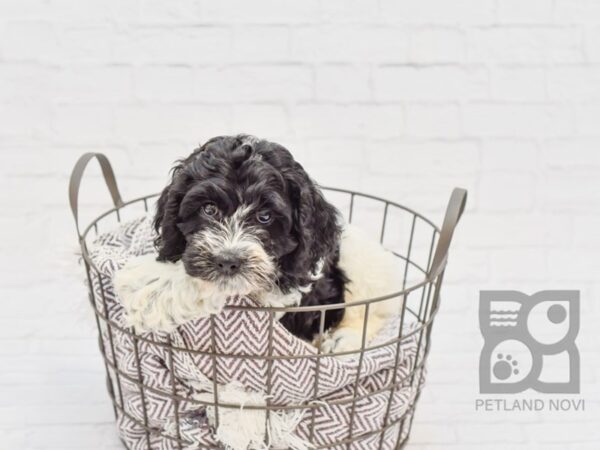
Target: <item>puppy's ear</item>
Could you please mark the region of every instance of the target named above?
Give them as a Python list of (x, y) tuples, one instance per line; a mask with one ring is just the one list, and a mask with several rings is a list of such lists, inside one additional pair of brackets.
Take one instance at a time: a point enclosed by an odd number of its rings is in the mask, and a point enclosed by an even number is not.
[(184, 236), (177, 226), (179, 206), (183, 196), (179, 193), (174, 181), (170, 185), (165, 188), (161, 194), (157, 203), (157, 211), (153, 223), (157, 236), (154, 242), (155, 246), (158, 251), (158, 261), (168, 261), (175, 262), (180, 259), (185, 249), (186, 241)]
[(153, 222), (153, 226), (157, 235), (154, 244), (159, 254), (157, 259), (160, 261), (170, 261), (175, 262), (180, 259), (185, 249), (186, 241), (184, 236), (179, 229), (177, 225), (180, 204), (186, 192), (184, 182), (180, 176), (183, 169), (197, 158), (200, 153), (204, 151), (209, 144), (219, 138), (214, 138), (194, 150), (188, 157), (178, 160), (171, 171), (171, 179), (169, 184), (162, 192), (157, 202), (157, 210)]
[(341, 231), (338, 221), (338, 212), (332, 205), (325, 200), (320, 190), (298, 164), (298, 168), (286, 177), (288, 181), (292, 203), (294, 210), (293, 217), (292, 234), (298, 245), (295, 251), (290, 255), (290, 259), (294, 262), (297, 270), (305, 272), (301, 275), (316, 271), (320, 263), (327, 263), (332, 259), (337, 249)]

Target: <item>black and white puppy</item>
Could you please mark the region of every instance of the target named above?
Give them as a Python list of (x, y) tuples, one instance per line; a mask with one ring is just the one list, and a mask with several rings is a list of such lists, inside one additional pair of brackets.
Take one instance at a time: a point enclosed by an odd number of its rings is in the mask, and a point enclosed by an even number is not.
[[(287, 149), (278, 144), (246, 136), (223, 136), (211, 139), (174, 167), (171, 181), (159, 198), (154, 225), (159, 236), (156, 241), (159, 261), (182, 261), (187, 274), (214, 285), (218, 291), (232, 295), (241, 294), (249, 295), (275, 291), (285, 295), (292, 294), (303, 305), (319, 305), (343, 302), (346, 277), (337, 265), (339, 257), (340, 226), (336, 209), (324, 199), (319, 189)], [(307, 313), (287, 313), (279, 321), (296, 336), (311, 340), (319, 330), (319, 312)], [(327, 311), (324, 328), (329, 329), (342, 321), (343, 308)]]
[[(143, 257), (128, 264), (115, 277), (115, 287), (125, 306), (129, 323), (142, 331), (170, 331), (186, 321), (204, 314), (220, 311), (229, 295), (248, 295), (268, 306), (323, 305), (350, 302), (393, 292), (396, 275), (393, 256), (349, 227), (342, 229), (339, 214), (287, 149), (278, 144), (245, 135), (214, 137), (173, 167), (171, 181), (160, 196), (154, 221), (158, 258)], [(325, 352), (354, 350), (360, 347), (364, 318), (364, 306), (327, 310), (323, 329), (336, 330), (320, 342)], [(320, 312), (288, 312), (278, 319), (294, 335), (310, 341), (319, 336)], [(399, 310), (396, 302), (373, 303), (368, 323), (367, 338), (372, 337), (388, 316)]]

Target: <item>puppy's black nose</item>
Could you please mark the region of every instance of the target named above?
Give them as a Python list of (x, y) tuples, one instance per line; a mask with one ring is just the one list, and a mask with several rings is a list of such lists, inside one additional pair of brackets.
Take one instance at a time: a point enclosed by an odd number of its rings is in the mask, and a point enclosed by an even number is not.
[(215, 268), (220, 274), (230, 276), (236, 274), (239, 270), (242, 262), (241, 258), (233, 254), (229, 253), (223, 253), (223, 254), (216, 256), (214, 260), (215, 264)]

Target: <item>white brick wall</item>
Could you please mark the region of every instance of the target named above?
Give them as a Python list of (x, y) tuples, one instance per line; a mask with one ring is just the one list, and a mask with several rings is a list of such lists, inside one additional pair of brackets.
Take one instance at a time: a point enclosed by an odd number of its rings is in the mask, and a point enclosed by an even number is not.
[[(108, 153), (116, 169), (125, 198), (157, 190), (164, 184), (169, 164), (209, 136), (245, 131), (277, 140), (290, 148), (320, 182), (380, 194), (416, 208), (439, 221), (451, 188), (457, 185), (470, 189), (469, 206), (453, 246), (441, 312), (435, 328), (428, 385), (422, 397), (409, 448), (423, 450), (474, 449), (597, 449), (599, 444), (600, 394), (598, 253), (600, 249), (600, 2), (593, 0), (258, 0), (187, 0), (172, 2), (149, 0), (5, 0), (0, 3), (0, 218), (2, 229), (0, 347), (4, 365), (0, 373), (0, 447), (25, 449), (118, 449), (91, 317), (75, 258), (76, 240), (66, 198), (67, 177), (78, 155), (90, 150)], [(586, 412), (576, 414), (484, 413), (473, 410), (477, 391), (477, 363), (481, 342), (477, 320), (478, 290), (485, 288), (536, 290), (554, 288), (582, 289), (583, 318), (579, 339)], [(82, 190), (84, 220), (109, 205), (95, 166)]]

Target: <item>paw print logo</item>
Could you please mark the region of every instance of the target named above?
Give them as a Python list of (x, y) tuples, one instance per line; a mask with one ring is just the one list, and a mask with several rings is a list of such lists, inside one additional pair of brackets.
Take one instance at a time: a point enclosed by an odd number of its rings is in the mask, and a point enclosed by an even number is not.
[(515, 393), (530, 389), (545, 393), (579, 393), (579, 354), (575, 342), (579, 327), (579, 291), (542, 291), (530, 296), (517, 291), (482, 291), (480, 298), (480, 328), (485, 341), (480, 357), (480, 393)]
[(501, 353), (497, 354), (498, 361), (494, 364), (493, 369), (494, 376), (498, 379), (503, 380), (509, 379), (513, 375), (519, 375), (518, 363), (516, 359), (513, 359), (512, 355), (509, 354), (505, 356)]

